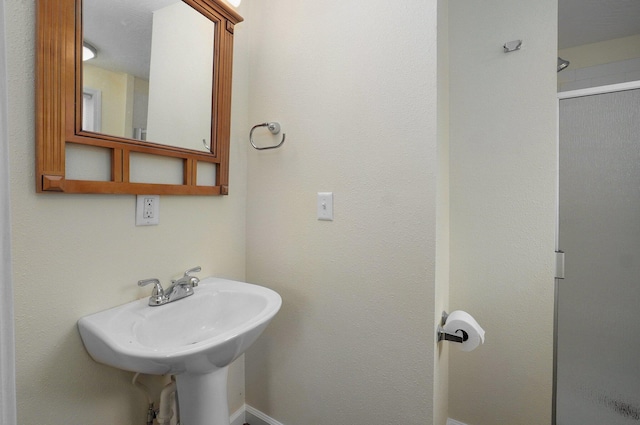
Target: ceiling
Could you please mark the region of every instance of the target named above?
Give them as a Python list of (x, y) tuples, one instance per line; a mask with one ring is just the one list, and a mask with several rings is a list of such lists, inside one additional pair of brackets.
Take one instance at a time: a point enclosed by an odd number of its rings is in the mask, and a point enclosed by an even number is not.
[(640, 0), (558, 0), (559, 5), (558, 14), (559, 27), (558, 32), (558, 48), (560, 49), (639, 34), (640, 34)]

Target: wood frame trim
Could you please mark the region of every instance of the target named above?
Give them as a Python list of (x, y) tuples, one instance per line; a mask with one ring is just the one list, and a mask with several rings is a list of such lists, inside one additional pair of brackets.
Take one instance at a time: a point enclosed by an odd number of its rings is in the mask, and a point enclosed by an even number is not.
[[(214, 53), (211, 153), (197, 151), (85, 131), (81, 128), (82, 61), (82, 0), (37, 0), (36, 90), (36, 192), (134, 194), (147, 193), (181, 195), (228, 195), (230, 126), (231, 114), (231, 85), (233, 53), (233, 26), (244, 19), (222, 0), (181, 0), (216, 23)], [(96, 181), (66, 180), (65, 175), (65, 148), (68, 143), (96, 146), (111, 150), (111, 181)], [(149, 183), (133, 183), (129, 182), (130, 168), (130, 152), (136, 152), (184, 159), (184, 180), (182, 185), (173, 185)], [(216, 163), (216, 186), (197, 186), (197, 166), (198, 162)]]

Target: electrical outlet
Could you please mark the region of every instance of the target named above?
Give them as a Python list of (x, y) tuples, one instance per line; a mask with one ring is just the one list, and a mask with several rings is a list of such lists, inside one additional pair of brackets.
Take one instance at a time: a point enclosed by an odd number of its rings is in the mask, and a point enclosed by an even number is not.
[(153, 219), (155, 215), (155, 199), (152, 197), (144, 197), (143, 200), (143, 219)]
[(136, 214), (136, 226), (156, 225), (159, 224), (159, 195), (137, 195)]

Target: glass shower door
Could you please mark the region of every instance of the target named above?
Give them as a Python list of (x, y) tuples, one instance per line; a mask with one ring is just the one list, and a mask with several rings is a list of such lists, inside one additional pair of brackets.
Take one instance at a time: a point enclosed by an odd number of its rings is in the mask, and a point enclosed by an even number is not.
[(617, 425), (640, 424), (640, 89), (560, 100), (559, 203), (558, 248), (565, 252), (565, 278), (557, 281), (556, 372), (556, 425)]

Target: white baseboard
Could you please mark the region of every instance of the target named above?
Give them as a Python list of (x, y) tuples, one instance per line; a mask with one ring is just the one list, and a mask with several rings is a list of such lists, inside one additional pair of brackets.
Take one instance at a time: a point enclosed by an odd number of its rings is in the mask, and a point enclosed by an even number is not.
[[(230, 416), (230, 421), (231, 425), (243, 425), (248, 422), (251, 425), (284, 425), (260, 411), (246, 404), (245, 404)], [(467, 424), (448, 418), (446, 424), (447, 425), (467, 425)]]
[(283, 425), (283, 424), (265, 414), (249, 405), (245, 404), (246, 414), (246, 418), (247, 422), (251, 425)]
[(245, 416), (245, 406), (247, 405), (243, 405), (243, 406), (234, 412), (230, 417), (230, 425), (242, 425), (246, 423)]
[(284, 425), (260, 411), (246, 404), (245, 404), (230, 416), (230, 425), (243, 425), (248, 422), (251, 425)]

